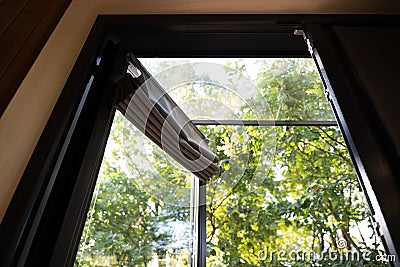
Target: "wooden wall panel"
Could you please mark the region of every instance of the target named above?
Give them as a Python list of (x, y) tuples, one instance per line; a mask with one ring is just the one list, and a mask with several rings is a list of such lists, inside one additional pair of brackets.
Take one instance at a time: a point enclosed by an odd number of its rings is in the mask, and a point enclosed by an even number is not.
[(28, 2), (30, 0), (17, 0), (13, 1), (5, 1), (1, 3), (0, 8), (0, 37), (8, 27), (13, 21), (20, 13), (21, 11), (25, 6)]
[(18, 1), (9, 0), (4, 2), (0, 5), (0, 82), (0, 115), (2, 115), (28, 71), (69, 5), (72, 0), (16, 0)]

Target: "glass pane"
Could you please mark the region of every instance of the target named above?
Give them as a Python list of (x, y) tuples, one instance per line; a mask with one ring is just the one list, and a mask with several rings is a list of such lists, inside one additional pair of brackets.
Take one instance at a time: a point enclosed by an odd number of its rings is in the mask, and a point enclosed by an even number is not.
[(94, 194), (81, 240), (75, 266), (188, 266), (191, 257), (190, 253), (192, 245), (192, 224), (190, 220), (190, 198), (191, 174), (183, 170), (170, 158), (165, 157), (164, 153), (117, 112), (112, 127)]
[[(371, 215), (362, 192), (339, 129), (335, 127), (287, 127), (246, 127), (232, 131), (229, 126), (219, 126), (218, 130), (214, 127), (202, 126), (203, 131), (213, 144), (224, 167), (221, 176), (232, 168), (237, 171), (229, 174), (238, 177), (228, 183), (220, 183), (218, 187), (213, 186), (220, 178), (216, 176), (207, 190), (207, 265), (212, 266), (386, 266), (386, 263), (376, 260), (376, 255), (381, 255), (383, 250), (378, 237), (372, 229)], [(247, 154), (246, 162), (235, 159), (242, 154)], [(275, 144), (263, 145), (272, 139)], [(239, 134), (240, 138), (233, 138), (234, 134)], [(236, 166), (243, 166), (243, 170)], [(275, 151), (270, 153), (272, 147)]]
[(295, 59), (291, 58), (229, 59), (224, 58), (190, 59), (140, 58), (141, 62), (191, 119), (195, 120), (202, 119), (225, 120), (234, 119), (257, 120), (335, 120), (332, 112), (324, 96), (322, 83), (312, 59), (302, 58)]
[[(209, 146), (220, 158), (221, 172), (206, 185), (207, 223), (207, 266), (387, 266), (375, 258), (383, 253), (383, 249), (373, 229), (370, 214), (338, 127), (280, 126), (276, 127), (242, 126), (215, 126), (206, 125), (198, 127), (210, 141)], [(117, 112), (114, 121), (76, 260), (76, 266), (190, 266), (197, 246), (194, 231), (193, 176), (150, 141)], [(194, 120), (334, 120), (332, 112), (324, 96), (321, 81), (311, 59), (159, 59), (141, 58), (140, 60), (189, 117)]]

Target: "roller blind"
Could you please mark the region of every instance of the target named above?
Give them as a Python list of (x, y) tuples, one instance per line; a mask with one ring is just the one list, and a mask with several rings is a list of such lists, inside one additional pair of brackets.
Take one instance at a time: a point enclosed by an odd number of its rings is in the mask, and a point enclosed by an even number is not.
[(208, 145), (208, 141), (162, 87), (133, 54), (127, 56), (128, 67), (127, 71), (123, 77), (117, 82), (117, 93), (115, 106), (127, 119), (150, 139), (180, 164), (202, 180), (207, 181), (219, 171), (218, 158), (210, 149)]

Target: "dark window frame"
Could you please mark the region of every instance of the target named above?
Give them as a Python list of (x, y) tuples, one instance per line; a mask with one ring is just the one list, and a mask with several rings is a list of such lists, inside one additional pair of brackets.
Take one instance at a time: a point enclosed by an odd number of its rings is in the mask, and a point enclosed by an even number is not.
[[(133, 16), (106, 15), (98, 17), (62, 92), (24, 173), (0, 227), (0, 266), (31, 265), (72, 266), (90, 202), (114, 113), (113, 102), (115, 95), (114, 84), (121, 77), (124, 59), (127, 52), (134, 51), (137, 57), (155, 56), (164, 57), (226, 57), (309, 57), (309, 53), (301, 37), (293, 35), (293, 30), (309, 25), (342, 25), (371, 26), (399, 25), (399, 16), (393, 15), (242, 15), (159, 15), (149, 16), (143, 15)], [(359, 132), (354, 131), (354, 126), (348, 116), (358, 114), (364, 120), (369, 118), (361, 115), (364, 108), (373, 113), (373, 108), (365, 102), (353, 111), (342, 114), (342, 108), (346, 106), (341, 100), (332, 103), (358, 173), (361, 184), (365, 189), (364, 179), (377, 179), (369, 176), (363, 170), (374, 166), (361, 165), (357, 158), (366, 156), (358, 152), (355, 142), (362, 139)], [(318, 65), (325, 82), (333, 96), (338, 92), (334, 82), (352, 80), (350, 73), (346, 77), (336, 76), (324, 76), (323, 70), (337, 67), (335, 60), (331, 58)], [(379, 148), (381, 147), (375, 128), (380, 126), (380, 122), (369, 120), (368, 124), (362, 125), (363, 129), (374, 134), (370, 141)], [(327, 48), (337, 56), (341, 55), (339, 50), (329, 47), (329, 31), (320, 30), (322, 35), (317, 37), (324, 41), (318, 44), (318, 51)], [(388, 253), (396, 253), (400, 240), (396, 239), (385, 240)], [(379, 154), (381, 160), (391, 166), (391, 151), (385, 151)], [(199, 266), (205, 266), (205, 244), (200, 244)], [(376, 207), (390, 208), (389, 203), (371, 203), (376, 214)], [(396, 221), (390, 218), (386, 222), (382, 217), (380, 222), (392, 226)], [(205, 221), (205, 205), (201, 217)], [(250, 51), (249, 42), (255, 47)], [(394, 172), (390, 178), (397, 179)], [(388, 232), (384, 232), (384, 237), (390, 236)], [(205, 229), (201, 229), (200, 233), (205, 233)], [(315, 60), (319, 60), (314, 52)], [(95, 63), (101, 58), (100, 64)], [(376, 202), (375, 198), (369, 201)]]

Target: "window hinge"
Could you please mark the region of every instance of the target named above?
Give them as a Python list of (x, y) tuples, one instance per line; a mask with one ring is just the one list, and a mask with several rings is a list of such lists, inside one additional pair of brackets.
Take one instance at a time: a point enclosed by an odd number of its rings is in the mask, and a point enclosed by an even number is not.
[(295, 29), (293, 33), (295, 34), (293, 35), (299, 36), (303, 36), (304, 39), (307, 45), (309, 51), (311, 55), (312, 56), (314, 52), (313, 51), (314, 46), (311, 39), (307, 37), (306, 33), (305, 32), (302, 28), (299, 28)]
[(325, 96), (329, 103), (333, 104), (333, 102), (330, 92), (329, 92), (327, 87), (325, 85), (325, 91), (324, 89)]
[(377, 236), (381, 237), (383, 236), (383, 232), (379, 222), (376, 220), (375, 216), (371, 216), (372, 218), (372, 222), (375, 232), (377, 235)]
[(303, 35), (309, 51), (311, 55), (312, 57), (314, 53), (314, 46), (312, 40), (309, 38), (304, 34), (305, 35)]
[(299, 36), (304, 36), (304, 34), (305, 34), (303, 29), (295, 29), (294, 31), (294, 35)]

